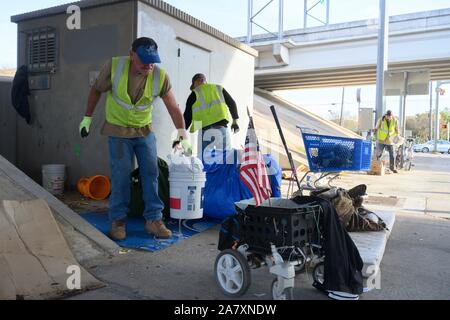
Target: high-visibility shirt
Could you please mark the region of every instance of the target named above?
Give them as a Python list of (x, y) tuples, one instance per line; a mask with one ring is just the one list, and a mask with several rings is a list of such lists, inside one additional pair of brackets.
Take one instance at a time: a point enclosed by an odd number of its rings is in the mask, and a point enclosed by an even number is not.
[(212, 84), (202, 84), (193, 90), (196, 96), (196, 101), (192, 107), (192, 124), (189, 132), (193, 132), (223, 120), (227, 120), (229, 122), (228, 108), (223, 95), (223, 86)]
[(155, 65), (153, 70), (148, 76), (142, 97), (137, 102), (133, 104), (128, 93), (128, 80), (131, 62), (130, 57), (113, 57), (111, 75), (112, 88), (108, 93), (106, 103), (106, 119), (108, 123), (124, 127), (140, 128), (152, 123), (152, 119), (153, 101), (158, 97), (163, 85), (165, 74), (164, 70)]
[(387, 138), (390, 138), (396, 136), (397, 134), (395, 130), (396, 128), (396, 121), (397, 121), (394, 117), (390, 122), (388, 127), (388, 125), (387, 120), (383, 118), (381, 121), (381, 123), (380, 127), (377, 131), (377, 137), (378, 141), (382, 142), (386, 141)]

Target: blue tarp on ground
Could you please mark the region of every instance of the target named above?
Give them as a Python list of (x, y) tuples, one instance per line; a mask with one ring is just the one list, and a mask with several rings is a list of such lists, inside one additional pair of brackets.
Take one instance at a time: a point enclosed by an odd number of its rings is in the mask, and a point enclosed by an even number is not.
[[(219, 220), (205, 217), (201, 219), (189, 220), (183, 220), (181, 226), (181, 231), (182, 235), (179, 234), (179, 220), (170, 220), (166, 222), (166, 226), (172, 231), (173, 235), (171, 239), (157, 239), (153, 236), (146, 233), (144, 229), (145, 221), (143, 218), (127, 218), (127, 238), (123, 241), (115, 241), (118, 245), (125, 248), (145, 250), (151, 252), (166, 248), (176, 243), (208, 229), (222, 222)], [(103, 212), (99, 213), (84, 213), (80, 215), (95, 227), (106, 235), (108, 235), (110, 224), (107, 212)]]
[[(225, 152), (218, 150), (214, 150), (208, 155), (203, 160), (207, 180), (205, 185), (204, 202), (204, 216), (219, 219), (223, 219), (236, 213), (235, 207), (235, 203), (253, 197), (249, 189), (242, 181), (239, 176), (239, 171), (240, 165), (238, 160), (238, 152), (234, 148)], [(281, 183), (281, 169), (278, 164), (271, 155), (264, 155), (264, 160), (269, 168), (268, 173), (271, 174), (270, 181), (272, 189), (273, 197), (281, 197), (280, 189)]]

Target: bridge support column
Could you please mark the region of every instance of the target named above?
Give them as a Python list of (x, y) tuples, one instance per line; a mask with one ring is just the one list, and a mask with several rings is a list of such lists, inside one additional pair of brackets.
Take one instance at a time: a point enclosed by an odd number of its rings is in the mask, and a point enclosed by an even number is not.
[(432, 132), (433, 126), (433, 112), (432, 114), (433, 108), (433, 81), (430, 81), (430, 103), (429, 120), (429, 139), (427, 140), (432, 140), (433, 138), (433, 130)]
[(402, 109), (402, 128), (401, 134), (404, 138), (406, 134), (406, 101), (408, 93), (408, 79), (409, 75), (408, 72), (404, 72), (404, 80), (403, 95), (402, 100), (403, 98)]
[(442, 83), (443, 82), (439, 81), (437, 82), (436, 91), (436, 100), (435, 119), (435, 128), (434, 147), (434, 153), (436, 153), (438, 152), (437, 147), (437, 142), (440, 138), (440, 122), (439, 105), (440, 91), (440, 87)]
[(384, 80), (385, 72), (388, 68), (388, 49), (389, 27), (389, 18), (387, 12), (386, 0), (379, 0), (379, 24), (378, 43), (377, 66), (376, 98), (376, 119), (378, 119), (384, 114), (385, 108), (384, 85)]

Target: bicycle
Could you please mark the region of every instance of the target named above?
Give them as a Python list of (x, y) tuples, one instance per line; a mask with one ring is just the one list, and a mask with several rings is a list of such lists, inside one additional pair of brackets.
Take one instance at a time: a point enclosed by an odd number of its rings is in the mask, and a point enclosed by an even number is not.
[(413, 166), (414, 151), (413, 149), (414, 139), (410, 138), (407, 138), (405, 142), (401, 145), (398, 147), (396, 159), (396, 168), (399, 169), (403, 169), (407, 171), (410, 171)]

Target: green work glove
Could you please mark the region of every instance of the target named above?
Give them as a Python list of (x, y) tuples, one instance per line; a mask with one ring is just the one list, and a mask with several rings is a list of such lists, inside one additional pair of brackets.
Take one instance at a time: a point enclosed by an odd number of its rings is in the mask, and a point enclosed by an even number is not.
[(241, 130), (240, 129), (238, 123), (238, 119), (233, 119), (232, 126), (231, 125), (231, 129), (235, 135), (237, 133)]
[(177, 139), (173, 142), (172, 147), (173, 148), (174, 148), (178, 145), (182, 145), (180, 146), (184, 149), (184, 153), (189, 156), (192, 155), (192, 146), (189, 141), (187, 131), (184, 129), (176, 129), (178, 130)]
[(191, 143), (187, 140), (184, 140), (182, 137), (180, 141), (183, 148), (185, 152), (185, 154), (189, 156), (192, 155), (192, 147)]
[(79, 126), (79, 130), (82, 138), (84, 138), (88, 136), (89, 134), (89, 129), (92, 121), (92, 117), (86, 116), (85, 115)]

